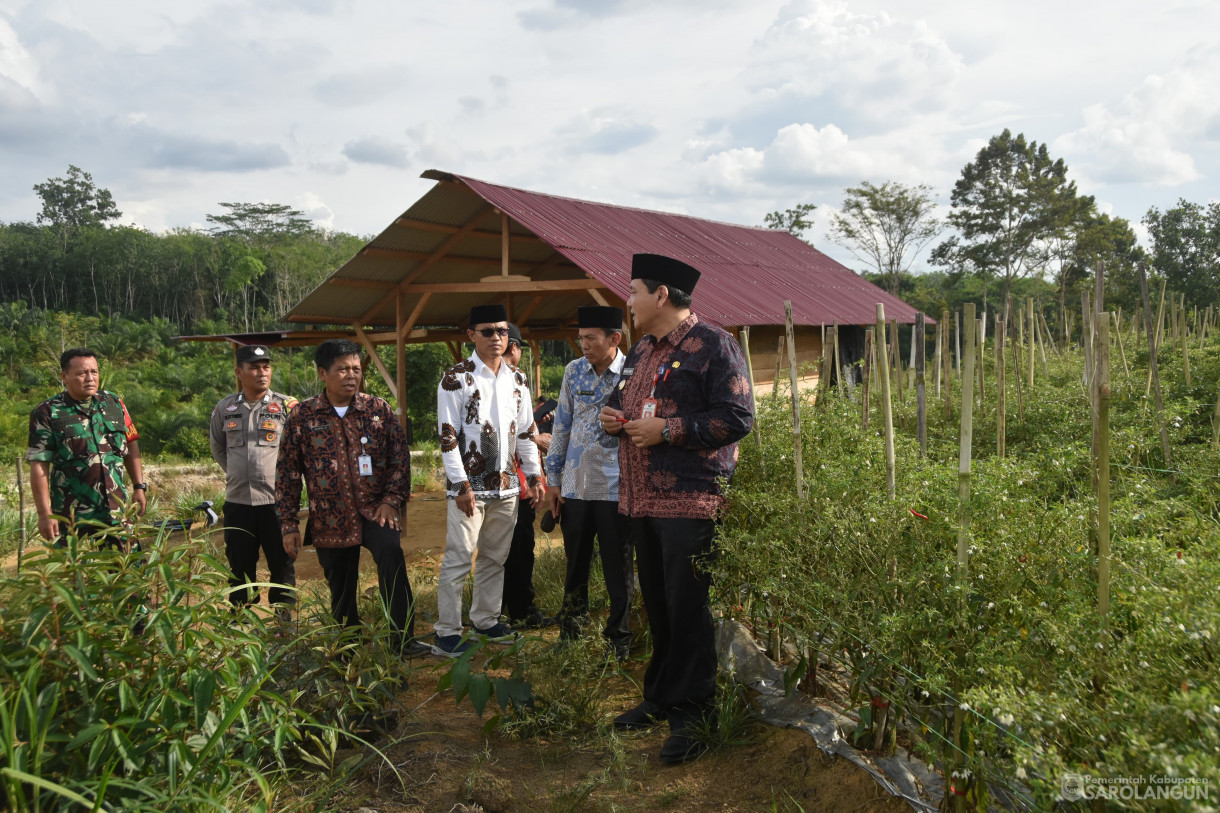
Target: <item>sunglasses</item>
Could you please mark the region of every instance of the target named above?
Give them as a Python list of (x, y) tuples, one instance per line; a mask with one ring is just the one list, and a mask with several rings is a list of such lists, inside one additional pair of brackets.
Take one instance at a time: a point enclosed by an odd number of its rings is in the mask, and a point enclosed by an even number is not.
[(500, 327), (502, 328), (485, 328), (475, 331), (487, 339), (495, 336), (506, 337), (510, 334), (508, 328)]

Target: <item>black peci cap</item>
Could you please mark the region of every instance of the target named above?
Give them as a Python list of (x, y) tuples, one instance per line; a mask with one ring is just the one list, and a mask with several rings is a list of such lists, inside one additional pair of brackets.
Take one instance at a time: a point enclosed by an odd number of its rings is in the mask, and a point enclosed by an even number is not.
[(699, 271), (686, 263), (666, 256), (653, 254), (635, 254), (632, 258), (632, 279), (647, 279), (679, 290), (688, 294), (692, 293), (701, 276)]
[(471, 307), (469, 324), (472, 328), (476, 324), (493, 323), (507, 321), (507, 313), (503, 304), (490, 304)]
[(577, 328), (600, 328), (618, 331), (622, 331), (623, 319), (623, 312), (620, 308), (604, 306), (582, 306), (577, 308), (578, 318)]
[(235, 353), (236, 364), (263, 361), (270, 361), (270, 355), (268, 346), (258, 345), (245, 345), (238, 348)]
[(515, 343), (522, 348), (524, 345), (523, 339), (520, 330), (516, 324), (509, 322), (508, 325), (508, 341), (511, 343)]

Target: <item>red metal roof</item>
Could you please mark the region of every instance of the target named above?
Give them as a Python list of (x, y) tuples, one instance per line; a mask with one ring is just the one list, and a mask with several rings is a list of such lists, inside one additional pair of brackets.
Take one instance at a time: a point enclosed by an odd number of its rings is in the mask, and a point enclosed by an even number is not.
[(493, 184), (463, 176), (429, 170), (422, 177), (459, 182), (536, 235), (623, 299), (629, 295), (631, 256), (636, 253), (660, 253), (688, 263), (703, 273), (694, 297), (693, 308), (701, 317), (723, 326), (772, 325), (785, 323), (784, 300), (791, 300), (796, 324), (874, 324), (877, 303), (883, 304), (886, 318), (913, 324), (917, 311), (803, 241), (783, 231), (717, 222), (683, 215), (623, 207), (556, 196)]

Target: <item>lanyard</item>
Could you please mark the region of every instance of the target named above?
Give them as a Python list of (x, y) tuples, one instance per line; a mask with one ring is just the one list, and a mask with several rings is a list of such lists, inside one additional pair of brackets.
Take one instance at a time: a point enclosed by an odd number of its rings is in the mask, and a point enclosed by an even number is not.
[(655, 390), (658, 383), (667, 381), (670, 370), (664, 363), (659, 366), (657, 373), (654, 376), (654, 380), (650, 391), (649, 398), (653, 398), (655, 395)]

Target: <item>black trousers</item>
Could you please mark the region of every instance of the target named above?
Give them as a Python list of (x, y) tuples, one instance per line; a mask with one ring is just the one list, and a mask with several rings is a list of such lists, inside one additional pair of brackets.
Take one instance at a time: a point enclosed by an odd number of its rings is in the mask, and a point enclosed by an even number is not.
[(536, 596), (532, 581), (535, 561), (535, 540), (534, 527), (536, 512), (527, 500), (521, 499), (518, 505), (518, 513), (509, 553), (504, 565), (504, 582), (501, 612), (513, 620), (524, 619), (536, 610), (535, 601)]
[[(223, 515), (225, 550), (232, 574), (229, 580), (231, 586), (237, 588), (230, 593), (230, 600), (236, 607), (259, 603), (259, 591), (257, 587), (241, 587), (257, 581), (256, 570), (260, 549), (266, 558), (270, 580), (276, 585), (296, 586), (295, 565), (284, 549), (280, 525), (273, 504), (253, 506), (225, 501)], [(295, 592), (278, 586), (272, 586), (269, 591), (270, 604), (291, 604), (296, 602)]]
[(362, 539), (360, 546), (341, 548), (317, 548), (317, 554), (330, 590), (332, 615), (336, 621), (346, 626), (357, 626), (359, 622), (357, 606), (358, 577), (361, 547), (369, 549), (377, 568), (380, 594), (383, 604), (388, 610), (391, 627), (406, 639), (414, 637), (414, 603), (401, 546), (400, 531), (389, 526), (383, 526), (362, 517), (361, 522)]
[(561, 635), (568, 639), (579, 634), (577, 618), (588, 613), (588, 586), (595, 540), (599, 551), (610, 606), (609, 614), (603, 634), (612, 644), (629, 645), (632, 639), (629, 614), (634, 590), (631, 536), (628, 519), (618, 512), (618, 503), (614, 501), (566, 499), (562, 507), (561, 521), (567, 565), (565, 580), (563, 608), (561, 612)]
[(717, 668), (713, 620), (709, 604), (710, 577), (704, 570), (704, 563), (714, 554), (715, 520), (647, 517), (630, 519), (630, 523), (636, 550), (640, 590), (648, 614), (653, 650), (644, 678), (643, 697), (669, 710), (670, 721), (701, 715), (711, 704), (715, 693)]

